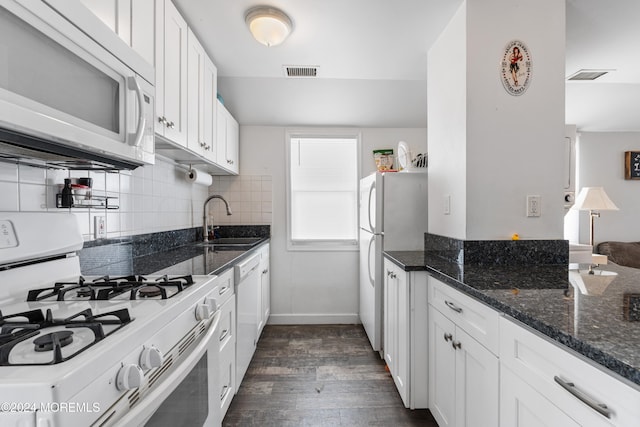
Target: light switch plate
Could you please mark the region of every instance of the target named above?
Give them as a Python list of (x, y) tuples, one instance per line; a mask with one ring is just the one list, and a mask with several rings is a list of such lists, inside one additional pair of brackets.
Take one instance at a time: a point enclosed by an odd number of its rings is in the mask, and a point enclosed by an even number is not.
[(104, 216), (99, 215), (94, 217), (94, 238), (96, 239), (105, 238), (106, 236), (106, 225), (105, 216)]

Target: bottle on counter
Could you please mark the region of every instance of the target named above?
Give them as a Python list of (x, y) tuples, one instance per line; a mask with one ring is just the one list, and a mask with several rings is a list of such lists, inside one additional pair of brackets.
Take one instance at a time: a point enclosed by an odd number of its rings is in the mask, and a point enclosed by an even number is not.
[(63, 180), (65, 181), (64, 186), (61, 193), (61, 207), (68, 208), (72, 207), (73, 205), (73, 194), (71, 185), (71, 181), (72, 180), (68, 179)]

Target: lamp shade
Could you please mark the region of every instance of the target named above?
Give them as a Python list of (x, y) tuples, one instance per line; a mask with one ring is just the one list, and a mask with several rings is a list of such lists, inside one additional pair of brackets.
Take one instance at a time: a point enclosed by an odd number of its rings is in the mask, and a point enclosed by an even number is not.
[(253, 37), (259, 42), (267, 46), (275, 46), (282, 43), (288, 37), (292, 30), (292, 23), (290, 19), (285, 13), (278, 9), (266, 6), (258, 6), (248, 10), (245, 16), (245, 21)]
[(617, 206), (613, 203), (604, 190), (603, 187), (583, 187), (580, 192), (572, 209), (579, 210), (601, 211), (606, 210), (619, 210)]

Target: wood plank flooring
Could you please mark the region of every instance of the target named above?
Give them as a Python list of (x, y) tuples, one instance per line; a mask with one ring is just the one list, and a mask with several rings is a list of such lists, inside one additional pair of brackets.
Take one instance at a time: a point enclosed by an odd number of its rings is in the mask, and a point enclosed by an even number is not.
[(223, 422), (223, 426), (394, 426), (419, 426), (438, 427), (428, 410), (409, 410), (404, 407), (390, 375), (385, 369), (385, 363), (371, 348), (362, 325), (310, 325), (296, 326), (266, 325), (248, 370)]

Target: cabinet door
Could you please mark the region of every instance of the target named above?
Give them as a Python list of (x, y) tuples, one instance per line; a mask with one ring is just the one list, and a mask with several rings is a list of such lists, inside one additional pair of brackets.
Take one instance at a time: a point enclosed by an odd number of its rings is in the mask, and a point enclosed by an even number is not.
[(396, 283), (396, 294), (395, 298), (396, 304), (396, 354), (394, 378), (395, 383), (401, 397), (406, 407), (409, 406), (408, 396), (410, 377), (410, 351), (411, 347), (410, 336), (410, 317), (411, 313), (409, 288), (410, 284), (408, 273), (398, 268), (396, 271), (397, 276)]
[(204, 132), (203, 139), (204, 157), (208, 160), (215, 163), (217, 159), (216, 148), (216, 129), (217, 115), (216, 111), (217, 95), (217, 69), (209, 57), (205, 55), (204, 70), (204, 95), (203, 99), (204, 109), (203, 115), (204, 123)]
[[(266, 245), (261, 252), (261, 290), (261, 305), (262, 327), (267, 324), (270, 314), (270, 264), (269, 245)], [(263, 331), (261, 327), (260, 332)]]
[(432, 414), (440, 427), (455, 426), (455, 401), (456, 397), (455, 388), (456, 368), (455, 364), (456, 352), (452, 345), (455, 332), (455, 324), (436, 309), (431, 306), (428, 314), (429, 320), (429, 407)]
[(226, 160), (226, 155), (227, 115), (227, 111), (225, 107), (218, 101), (216, 101), (216, 160), (217, 164), (225, 168), (227, 167)]
[(81, 0), (81, 2), (99, 18), (115, 33), (131, 47), (131, 0)]
[(235, 393), (236, 387), (235, 383), (236, 379), (236, 367), (235, 363), (236, 355), (235, 341), (236, 335), (235, 329), (236, 321), (235, 298), (232, 295), (220, 309), (222, 313), (221, 319), (224, 323), (221, 329), (219, 338), (220, 344), (219, 370), (220, 374), (220, 383), (221, 387), (219, 397), (222, 417), (224, 417), (233, 397)]
[(229, 114), (227, 118), (226, 153), (227, 157), (226, 159), (227, 167), (232, 173), (237, 174), (239, 171), (239, 123)]
[(502, 366), (500, 374), (500, 425), (518, 427), (576, 427), (580, 425), (562, 411), (550, 401), (506, 367)]
[(205, 59), (206, 55), (204, 49), (192, 31), (188, 28), (187, 49), (187, 120), (188, 125), (187, 130), (187, 148), (198, 155), (204, 155), (204, 96), (205, 92), (204, 87), (204, 75)]
[(167, 139), (186, 147), (187, 139), (187, 39), (188, 28), (186, 22), (170, 0), (164, 0), (164, 47), (163, 70), (164, 81), (156, 84), (164, 84), (163, 102), (162, 110), (164, 114), (160, 116), (164, 121), (164, 129), (162, 133)]
[(456, 426), (461, 427), (486, 426), (498, 426), (499, 394), (499, 362), (497, 357), (460, 328), (456, 328), (453, 344), (456, 349), (456, 396), (455, 400), (456, 408)]
[(393, 376), (395, 372), (395, 362), (397, 347), (397, 274), (393, 264), (385, 259), (384, 264), (384, 269), (385, 273), (384, 277), (383, 320), (384, 324), (383, 335), (383, 352), (385, 361), (390, 372)]
[(157, 3), (155, 0), (131, 0), (131, 39), (130, 46), (150, 64), (155, 64), (155, 48), (156, 38), (154, 21), (157, 13), (156, 7)]

